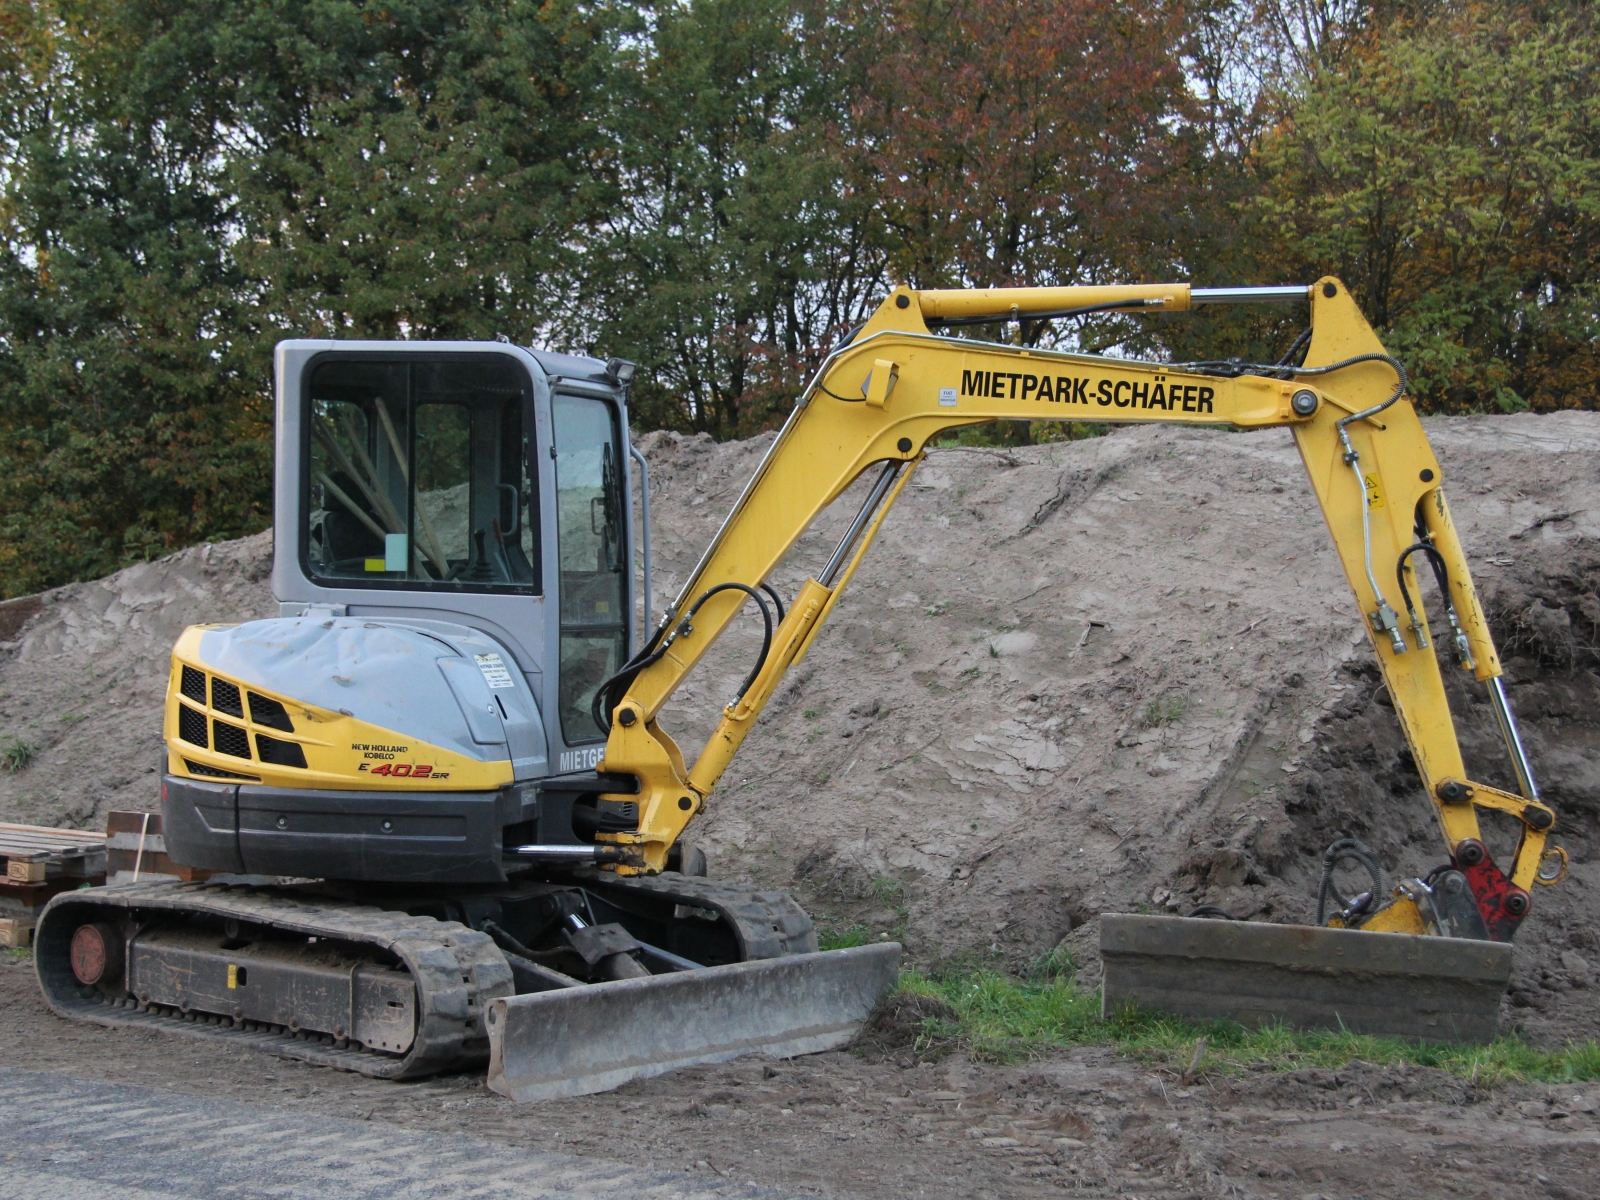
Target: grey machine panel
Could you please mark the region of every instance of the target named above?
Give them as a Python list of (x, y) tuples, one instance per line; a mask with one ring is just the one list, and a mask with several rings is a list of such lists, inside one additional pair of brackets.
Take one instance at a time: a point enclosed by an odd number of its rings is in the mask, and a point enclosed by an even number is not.
[(510, 649), (478, 630), (461, 625), (427, 621), (383, 622), (327, 615), (305, 615), (262, 620), (203, 633), (199, 653), (203, 664), (235, 680), (330, 711), (347, 713), (367, 723), (484, 761), (512, 760), (514, 779), (527, 780), (547, 775), (546, 734), (529, 680), (515, 668)]

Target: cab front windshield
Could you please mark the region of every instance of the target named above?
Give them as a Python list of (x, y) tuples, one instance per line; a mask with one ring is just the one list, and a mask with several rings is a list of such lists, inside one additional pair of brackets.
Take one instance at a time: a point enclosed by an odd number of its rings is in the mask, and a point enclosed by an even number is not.
[(383, 361), (368, 357), (322, 363), (313, 370), (306, 420), (309, 431), (305, 548), (312, 577), (371, 584), (530, 592), (540, 591), (537, 502), (531, 478), (526, 378), (515, 365), (498, 355), (472, 355), (437, 361)]

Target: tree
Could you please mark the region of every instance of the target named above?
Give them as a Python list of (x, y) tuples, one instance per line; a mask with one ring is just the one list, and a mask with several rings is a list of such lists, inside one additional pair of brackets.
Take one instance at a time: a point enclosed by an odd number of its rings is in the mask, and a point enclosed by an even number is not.
[(1180, 61), (1185, 29), (1180, 9), (1160, 3), (1132, 6), (1109, 0), (865, 0), (849, 23), (849, 58), (861, 89), (841, 135), (849, 155), (851, 185), (876, 202), (896, 277), (918, 286), (1060, 284), (1153, 276), (1167, 279), (1181, 270), (1172, 241), (1173, 217), (1193, 202), (1195, 180), (1187, 172), (1185, 131), (1197, 111)]
[(179, 129), (121, 106), (115, 79), (78, 70), (98, 50), (78, 6), (12, 3), (4, 11), (7, 116), (0, 153), (6, 187), (0, 217), (0, 589), (11, 595), (109, 569), (208, 537), (245, 532), (265, 522), (269, 419), (263, 388), (245, 375), (250, 325), (239, 309), (237, 276), (224, 252), (229, 214)]
[(95, 575), (199, 540), (246, 534), (271, 520), (270, 348), (281, 336), (528, 336), (561, 303), (573, 231), (603, 202), (608, 179), (594, 119), (613, 56), (611, 11), (572, 0), (475, 0), (451, 6), (396, 0), (379, 7), (352, 0), (0, 1), (0, 55), (7, 101), (0, 138), (0, 595)]
[[(1181, 250), (1200, 211), (1206, 158), (1202, 107), (1183, 66), (1191, 32), (1183, 9), (1164, 0), (1134, 5), (1108, 0), (857, 0), (839, 31), (839, 59), (848, 66), (854, 99), (838, 133), (852, 195), (870, 199), (894, 279), (920, 287), (1044, 286), (1182, 278), (1186, 272)], [(983, 336), (1017, 336), (1027, 342), (1153, 349), (1156, 331), (1137, 318), (1100, 317), (1079, 325), (1025, 322), (1009, 335), (989, 326)], [(1018, 422), (1007, 440), (1029, 440), (1028, 423)]]
[(1412, 371), (1414, 396), (1433, 410), (1472, 411), (1592, 406), (1600, 368), (1595, 342), (1600, 330), (1600, 96), (1593, 71), (1600, 40), (1587, 13), (1550, 19), (1470, 6), (1396, 29), (1345, 57), (1340, 71), (1317, 75), (1260, 148), (1258, 164), (1263, 187), (1250, 209), (1304, 278), (1332, 272), (1344, 278), (1387, 343)]
[(589, 323), (577, 339), (638, 360), (646, 367), (635, 390), (636, 415), (648, 424), (746, 436), (781, 421), (803, 379), (844, 331), (859, 320), (883, 290), (882, 254), (868, 234), (869, 206), (842, 194), (839, 164), (825, 135), (827, 120), (841, 111), (840, 90), (819, 33), (826, 14), (768, 0), (692, 0), (657, 11), (650, 38), (641, 40), (612, 100), (610, 124), (621, 166), (622, 198), (588, 246), (580, 286)]
[(314, 336), (529, 338), (557, 316), (577, 254), (572, 234), (599, 220), (615, 196), (614, 172), (598, 121), (610, 87), (616, 13), (575, 0), (484, 0), (445, 6), (418, 0), (372, 6), (350, 0), (326, 0), (307, 13), (266, 0), (256, 5), (223, 4), (208, 56), (224, 78), (238, 73), (233, 95), (241, 131), (227, 177), (251, 237), (238, 243), (235, 257), (259, 287), (259, 304), (279, 327)]

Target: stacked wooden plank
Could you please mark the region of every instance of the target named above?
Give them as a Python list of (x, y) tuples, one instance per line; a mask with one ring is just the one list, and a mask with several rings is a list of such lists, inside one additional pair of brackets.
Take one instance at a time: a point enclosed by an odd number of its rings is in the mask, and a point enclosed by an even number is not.
[(4, 878), (0, 880), (0, 946), (20, 947), (28, 945), (38, 913), (49, 899), (59, 892), (104, 882), (106, 873), (106, 837), (101, 832), (0, 823), (0, 860), (5, 862)]
[(108, 813), (106, 835), (107, 858), (105, 867), (108, 881), (113, 886), (158, 878), (173, 878), (186, 881), (205, 880), (212, 872), (177, 864), (167, 855), (160, 812), (124, 810)]

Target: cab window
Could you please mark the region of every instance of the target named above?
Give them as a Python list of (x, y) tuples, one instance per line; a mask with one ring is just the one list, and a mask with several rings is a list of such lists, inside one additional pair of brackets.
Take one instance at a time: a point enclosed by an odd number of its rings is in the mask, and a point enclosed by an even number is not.
[(531, 468), (528, 384), (522, 370), (498, 354), (423, 361), (367, 358), (325, 361), (312, 369), (305, 418), (308, 431), (304, 543), (311, 575), (317, 579), (407, 586), (428, 585), (465, 590), (540, 591), (537, 503)]

